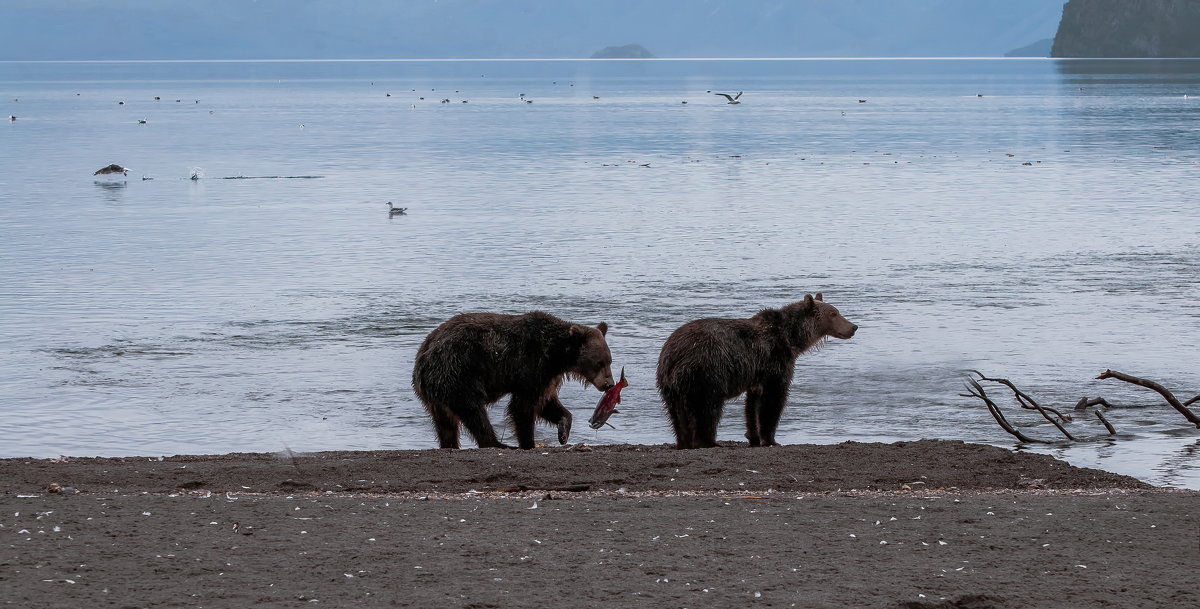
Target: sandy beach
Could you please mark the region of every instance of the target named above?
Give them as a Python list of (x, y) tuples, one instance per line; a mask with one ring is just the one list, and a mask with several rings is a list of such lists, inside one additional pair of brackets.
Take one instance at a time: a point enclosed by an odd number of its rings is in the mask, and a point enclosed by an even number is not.
[(888, 444), (793, 445), (759, 450), (737, 445), (688, 452), (660, 446), (553, 447), (530, 450), (437, 450), (114, 458), (0, 459), (0, 605), (15, 607), (498, 607), (564, 605), (572, 607), (1179, 607), (1200, 605), (1191, 574), (1200, 555), (1200, 492), (1154, 488), (1129, 477), (1067, 465), (1050, 457), (958, 442), (923, 441)]

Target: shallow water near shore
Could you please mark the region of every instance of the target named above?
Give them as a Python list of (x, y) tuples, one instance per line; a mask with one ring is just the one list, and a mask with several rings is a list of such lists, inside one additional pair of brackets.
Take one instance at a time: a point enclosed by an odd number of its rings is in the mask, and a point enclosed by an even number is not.
[[(861, 329), (802, 357), (778, 439), (785, 443), (956, 439), (1032, 450), (1163, 485), (1200, 488), (1200, 434), (1152, 391), (1093, 377), (1108, 368), (1157, 380), (1186, 400), (1200, 391), (1200, 202), (1200, 62), (971, 60), (704, 61), (0, 63), (0, 101), (17, 119), (0, 126), (0, 415), (0, 456), (111, 455), (428, 448), (437, 442), (409, 383), (415, 348), (435, 325), (457, 312), (544, 310), (574, 322), (607, 322), (616, 367), (624, 366), (630, 382), (612, 428), (590, 431), (584, 423), (601, 394), (571, 384), (561, 395), (577, 421), (572, 439), (594, 444), (670, 442), (671, 434), (652, 383), (659, 346), (676, 326), (699, 317), (745, 317), (819, 291)], [(959, 397), (965, 368), (1011, 379), (1044, 404), (1067, 409), (1082, 396), (1105, 396), (1118, 436), (1084, 443), (1017, 446), (976, 399)], [(988, 390), (1029, 435), (1052, 440), (1058, 431), (1018, 408), (1000, 386)], [(718, 439), (742, 440), (741, 405), (731, 401)], [(1080, 437), (1102, 437), (1104, 428), (1088, 414), (1069, 426)], [(113, 162), (133, 168), (128, 178), (101, 180), (91, 172)], [(737, 106), (709, 91), (746, 91)], [(386, 201), (410, 210), (389, 218)]]

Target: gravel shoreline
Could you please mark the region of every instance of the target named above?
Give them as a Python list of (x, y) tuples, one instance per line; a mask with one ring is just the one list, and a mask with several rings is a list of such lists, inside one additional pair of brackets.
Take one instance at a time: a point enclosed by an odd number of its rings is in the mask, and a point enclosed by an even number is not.
[(305, 455), (244, 454), (201, 456), (0, 460), (0, 607), (500, 607), (566, 604), (572, 607), (1098, 607), (1200, 606), (1191, 571), (1200, 555), (1200, 492), (1157, 489), (1126, 476), (1071, 466), (1053, 458), (958, 442), (921, 441), (890, 444), (803, 445), (756, 449), (738, 445), (685, 452), (662, 446), (553, 447), (526, 451), (467, 450), (340, 452)]

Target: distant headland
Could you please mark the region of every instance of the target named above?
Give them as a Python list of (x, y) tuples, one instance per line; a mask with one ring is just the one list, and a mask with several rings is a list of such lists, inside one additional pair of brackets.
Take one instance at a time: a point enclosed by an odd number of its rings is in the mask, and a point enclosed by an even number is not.
[(1200, 57), (1200, 3), (1193, 0), (1071, 0), (1064, 5), (1062, 17), (1050, 54), (1059, 58), (1090, 57), (1154, 58)]
[(644, 47), (638, 44), (627, 44), (620, 46), (609, 46), (597, 51), (590, 56), (594, 59), (635, 58), (654, 58), (655, 56), (648, 50)]
[(1042, 58), (1049, 57), (1054, 39), (1052, 38), (1046, 38), (1008, 52), (1003, 55), (1006, 57), (1040, 57)]

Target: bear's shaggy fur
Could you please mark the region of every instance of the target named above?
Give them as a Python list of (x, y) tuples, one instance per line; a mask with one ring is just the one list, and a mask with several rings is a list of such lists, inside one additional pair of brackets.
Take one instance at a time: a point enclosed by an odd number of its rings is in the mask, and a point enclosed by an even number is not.
[(571, 377), (592, 385), (602, 391), (612, 386), (611, 355), (604, 337), (608, 325), (602, 322), (594, 328), (568, 322), (543, 312), (532, 312), (520, 315), (489, 313), (464, 313), (452, 317), (430, 333), (418, 350), (413, 373), (413, 388), (432, 418), (441, 448), (459, 448), (459, 423), (465, 426), (479, 447), (509, 447), (499, 441), (487, 415), (486, 407), (510, 393), (507, 415), (513, 426), (520, 449), (534, 448), (534, 423), (539, 418), (557, 426), (559, 443), (567, 443), (571, 426), (571, 414), (559, 401), (558, 392), (564, 377)]
[(746, 393), (745, 408), (746, 436), (751, 446), (777, 445), (775, 434), (787, 397), (797, 357), (829, 336), (849, 340), (858, 327), (846, 319), (818, 293), (778, 309), (765, 309), (749, 319), (704, 319), (688, 322), (673, 332), (664, 344), (658, 361), (656, 383), (673, 427), (678, 449), (716, 447), (716, 433), (725, 400)]

